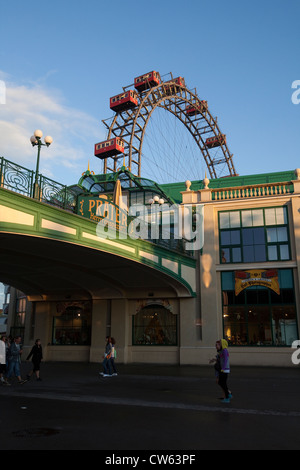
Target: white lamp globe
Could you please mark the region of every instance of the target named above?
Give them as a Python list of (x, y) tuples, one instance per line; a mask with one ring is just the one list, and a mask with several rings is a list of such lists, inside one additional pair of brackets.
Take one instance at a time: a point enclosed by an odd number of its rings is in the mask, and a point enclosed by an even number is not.
[(46, 145), (48, 146), (53, 142), (53, 138), (50, 136), (46, 136), (44, 139)]
[(30, 142), (33, 144), (31, 145), (37, 144), (37, 141), (35, 136), (34, 135), (30, 137)]
[(36, 131), (35, 129), (34, 136), (37, 138), (42, 138), (43, 134), (43, 132), (41, 130), (37, 129)]

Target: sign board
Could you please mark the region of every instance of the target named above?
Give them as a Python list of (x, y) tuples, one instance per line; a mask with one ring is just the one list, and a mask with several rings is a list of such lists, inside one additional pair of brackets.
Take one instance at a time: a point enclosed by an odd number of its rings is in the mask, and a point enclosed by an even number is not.
[(117, 230), (119, 232), (127, 232), (128, 218), (127, 212), (123, 210), (106, 197), (104, 196), (80, 196), (78, 200), (78, 206), (77, 213), (82, 216), (94, 221), (98, 223), (102, 221), (109, 228), (113, 230)]
[(280, 289), (278, 277), (278, 270), (274, 269), (267, 270), (263, 269), (256, 269), (258, 270), (236, 271), (235, 274), (235, 296), (239, 295), (241, 292), (247, 288), (255, 286), (262, 286), (268, 288), (272, 290), (280, 296)]

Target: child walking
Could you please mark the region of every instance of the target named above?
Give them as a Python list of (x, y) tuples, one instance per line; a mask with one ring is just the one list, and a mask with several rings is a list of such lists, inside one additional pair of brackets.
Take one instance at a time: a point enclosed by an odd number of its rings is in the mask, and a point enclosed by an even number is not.
[(209, 362), (215, 362), (215, 373), (217, 380), (218, 385), (221, 387), (224, 393), (224, 399), (221, 401), (224, 403), (230, 403), (232, 395), (228, 388), (227, 382), (230, 371), (229, 355), (228, 348), (228, 343), (225, 339), (221, 339), (216, 342), (217, 355), (216, 358)]

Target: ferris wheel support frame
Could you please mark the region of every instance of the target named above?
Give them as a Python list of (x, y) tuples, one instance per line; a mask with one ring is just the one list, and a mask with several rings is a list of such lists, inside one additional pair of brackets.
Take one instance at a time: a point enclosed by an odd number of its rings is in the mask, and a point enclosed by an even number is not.
[(102, 121), (108, 130), (108, 134), (107, 141), (113, 137), (119, 137), (125, 142), (125, 151), (124, 156), (111, 158), (113, 161), (113, 168), (109, 168), (107, 159), (104, 160), (104, 173), (111, 171), (116, 172), (119, 158), (127, 158), (127, 167), (131, 172), (141, 176), (142, 157), (142, 149), (148, 123), (155, 109), (162, 108), (168, 111), (181, 121), (193, 137), (205, 161), (209, 174), (211, 178), (218, 178), (217, 167), (222, 164), (226, 164), (228, 169), (229, 176), (237, 176), (233, 161), (226, 142), (220, 142), (220, 146), (222, 153), (221, 158), (216, 159), (211, 156), (203, 137), (206, 136), (214, 136), (217, 138), (222, 135), (216, 119), (209, 111), (208, 107), (201, 106), (197, 109), (197, 113), (189, 115), (186, 111), (188, 106), (197, 106), (201, 101), (196, 92), (192, 92), (185, 86), (180, 85), (172, 81), (162, 82), (158, 85), (138, 93), (140, 102), (137, 107), (121, 111), (116, 113), (109, 125), (106, 119)]

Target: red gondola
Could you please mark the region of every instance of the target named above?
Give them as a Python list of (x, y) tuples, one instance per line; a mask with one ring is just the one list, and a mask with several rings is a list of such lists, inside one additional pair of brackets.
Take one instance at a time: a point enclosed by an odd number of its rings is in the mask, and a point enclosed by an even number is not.
[(119, 138), (115, 138), (95, 144), (95, 151), (94, 155), (100, 159), (104, 159), (109, 157), (113, 157), (121, 153), (124, 154), (124, 142)]
[(189, 115), (194, 115), (199, 114), (204, 112), (208, 109), (207, 102), (208, 101), (202, 100), (203, 101), (198, 100), (198, 101), (193, 104), (194, 105), (187, 105), (186, 109), (186, 113)]
[(178, 85), (184, 87), (185, 87), (185, 81), (183, 77), (178, 77), (165, 82), (164, 83), (165, 89), (167, 93), (175, 93), (178, 91), (177, 86)]
[(219, 135), (208, 138), (205, 143), (206, 147), (210, 149), (216, 147), (226, 144), (226, 135), (222, 134), (219, 134)]
[(148, 73), (141, 76), (135, 78), (134, 81), (134, 85), (136, 89), (140, 92), (160, 84), (160, 77), (158, 72), (154, 71)]
[(136, 107), (138, 105), (137, 92), (134, 90), (130, 90), (123, 93), (110, 98), (110, 107), (113, 111), (117, 112), (125, 110)]

